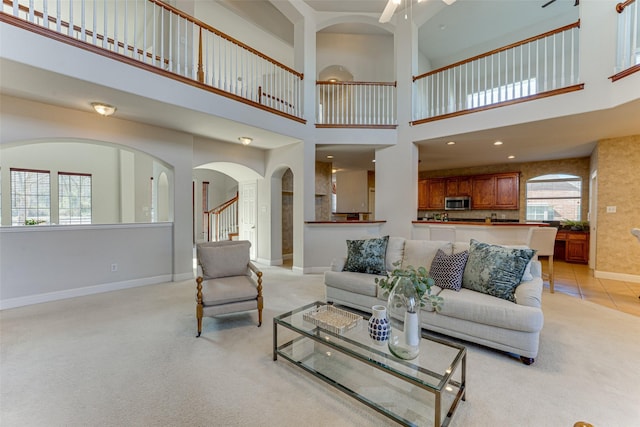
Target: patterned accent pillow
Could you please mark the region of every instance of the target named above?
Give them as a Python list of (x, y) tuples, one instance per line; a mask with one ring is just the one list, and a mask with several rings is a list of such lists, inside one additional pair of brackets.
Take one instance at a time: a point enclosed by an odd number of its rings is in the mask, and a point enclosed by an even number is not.
[(520, 284), (527, 265), (535, 253), (533, 249), (520, 249), (482, 243), (471, 238), (468, 260), (464, 271), (462, 287), (487, 294), (510, 301), (515, 302), (514, 294), (516, 287)]
[(469, 254), (469, 252), (465, 251), (451, 255), (448, 255), (439, 248), (431, 264), (429, 273), (430, 277), (434, 279), (436, 285), (444, 289), (451, 289), (457, 291), (461, 290), (463, 275)]
[(381, 275), (386, 274), (385, 259), (389, 236), (382, 236), (384, 237), (361, 240), (346, 240), (348, 252), (347, 259), (342, 271), (347, 271)]

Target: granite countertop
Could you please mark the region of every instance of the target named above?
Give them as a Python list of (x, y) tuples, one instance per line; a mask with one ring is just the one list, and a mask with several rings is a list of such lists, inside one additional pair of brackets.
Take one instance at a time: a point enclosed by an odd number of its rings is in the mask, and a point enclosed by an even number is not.
[(419, 220), (415, 220), (417, 221), (412, 221), (413, 224), (423, 224), (446, 225), (461, 225), (484, 226), (529, 226), (527, 227), (536, 226), (550, 226), (546, 223), (534, 222), (519, 222), (497, 221), (492, 222), (488, 223), (483, 221), (462, 221), (458, 220), (452, 221)]

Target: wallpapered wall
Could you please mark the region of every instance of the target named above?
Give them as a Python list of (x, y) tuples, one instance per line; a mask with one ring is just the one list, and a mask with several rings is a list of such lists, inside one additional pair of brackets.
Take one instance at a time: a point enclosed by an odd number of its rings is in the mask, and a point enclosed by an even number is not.
[[(640, 243), (630, 233), (631, 228), (640, 228), (640, 134), (627, 137), (603, 140), (599, 141), (597, 149), (597, 203), (596, 270), (606, 272), (616, 272), (635, 275), (640, 275)], [(607, 206), (616, 206), (616, 213), (607, 213)]]

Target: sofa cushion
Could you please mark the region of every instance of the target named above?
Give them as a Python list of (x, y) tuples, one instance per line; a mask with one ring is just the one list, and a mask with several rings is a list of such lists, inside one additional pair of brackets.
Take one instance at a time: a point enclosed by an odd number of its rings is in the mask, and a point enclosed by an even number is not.
[(515, 302), (514, 293), (515, 289), (521, 281), (527, 265), (536, 251), (529, 249), (518, 249), (478, 242), (472, 238), (470, 246), (469, 255), (463, 276), (463, 287), (510, 301)]
[(463, 275), (469, 253), (466, 251), (455, 254), (448, 255), (440, 249), (438, 249), (429, 269), (429, 276), (434, 279), (436, 284), (440, 287), (446, 289), (452, 289), (458, 292), (461, 288)]
[(393, 264), (397, 262), (402, 263), (404, 253), (405, 239), (400, 237), (394, 237), (390, 236), (388, 242), (387, 247), (386, 258), (385, 262), (387, 271), (392, 271), (397, 267)]
[(421, 267), (429, 268), (438, 250), (441, 249), (449, 256), (452, 252), (452, 246), (451, 242), (443, 241), (413, 240), (405, 240), (403, 260), (401, 265), (403, 269), (410, 265), (416, 268)]
[(373, 274), (386, 274), (385, 258), (389, 236), (360, 240), (346, 240), (348, 250), (347, 259), (344, 266), (343, 271)]
[(378, 286), (375, 282), (375, 276), (361, 273), (344, 271), (340, 272), (332, 271), (325, 271), (324, 276), (325, 285), (329, 287), (333, 287), (354, 293), (373, 297), (377, 297), (377, 290)]
[(543, 318), (542, 311), (538, 308), (523, 306), (502, 299), (463, 288), (458, 292), (446, 289), (439, 294), (443, 299), (441, 310), (436, 316), (446, 316), (517, 331), (534, 332), (540, 331), (543, 325)]
[(202, 268), (205, 279), (235, 276), (250, 275), (248, 268), (250, 257), (249, 249), (250, 243), (243, 241), (236, 242), (222, 245), (199, 245), (197, 250), (198, 260)]

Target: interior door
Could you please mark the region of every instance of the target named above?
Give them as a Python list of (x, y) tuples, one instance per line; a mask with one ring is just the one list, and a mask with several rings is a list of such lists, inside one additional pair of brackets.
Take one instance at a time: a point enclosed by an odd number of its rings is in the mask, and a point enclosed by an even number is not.
[(247, 240), (251, 242), (250, 255), (251, 260), (255, 260), (257, 255), (257, 238), (256, 226), (257, 222), (257, 181), (239, 183), (239, 202), (240, 206), (239, 219), (239, 231), (241, 240)]

